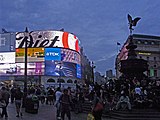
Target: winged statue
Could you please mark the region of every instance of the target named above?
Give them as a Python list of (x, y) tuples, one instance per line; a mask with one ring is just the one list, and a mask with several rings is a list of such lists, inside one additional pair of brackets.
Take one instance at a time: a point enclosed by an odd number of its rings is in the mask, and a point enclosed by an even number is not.
[(137, 17), (133, 19), (132, 19), (131, 15), (128, 14), (128, 18), (129, 24), (130, 33), (132, 33), (132, 30), (134, 30), (132, 27), (137, 25), (137, 22), (142, 18), (138, 17)]

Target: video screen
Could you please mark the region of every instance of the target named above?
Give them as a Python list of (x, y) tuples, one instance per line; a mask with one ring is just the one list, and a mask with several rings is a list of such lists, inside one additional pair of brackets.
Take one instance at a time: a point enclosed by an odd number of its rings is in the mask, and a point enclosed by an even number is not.
[(46, 61), (45, 62), (45, 75), (56, 76), (61, 76), (65, 77), (63, 76), (68, 77), (77, 77), (76, 70), (76, 64), (74, 63), (67, 62), (63, 62), (51, 60), (49, 61), (50, 60)]
[(80, 55), (78, 52), (68, 49), (58, 48), (45, 48), (45, 60), (54, 60), (59, 61), (70, 62), (78, 64), (80, 64), (80, 58), (81, 60)]
[[(27, 48), (27, 62), (43, 62), (44, 60), (44, 48)], [(23, 48), (17, 48), (16, 51), (16, 60), (17, 64), (19, 62), (25, 62), (25, 56), (24, 58), (25, 54), (25, 49)]]
[[(24, 75), (25, 69), (25, 64), (23, 63), (17, 63), (5, 64), (1, 63), (0, 66), (0, 75), (3, 76), (13, 76), (20, 75)], [(44, 75), (44, 63), (42, 62), (36, 62), (32, 63), (27, 63), (27, 75)]]
[(15, 52), (5, 52), (1, 53), (0, 51), (0, 63), (15, 63)]
[(66, 49), (61, 49), (61, 60), (65, 62), (70, 62), (78, 64), (80, 64), (80, 59), (81, 61), (80, 54), (77, 52), (72, 50)]
[(78, 63), (76, 69), (77, 67), (77, 78), (79, 78), (80, 80), (81, 76), (81, 67)]

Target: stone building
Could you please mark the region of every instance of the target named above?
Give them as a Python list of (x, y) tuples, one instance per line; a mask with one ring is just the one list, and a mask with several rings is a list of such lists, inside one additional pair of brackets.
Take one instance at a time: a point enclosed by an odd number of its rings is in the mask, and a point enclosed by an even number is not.
[[(137, 47), (135, 50), (137, 55), (137, 58), (147, 60), (148, 62), (148, 71), (145, 72), (146, 75), (150, 78), (154, 80), (160, 80), (160, 37), (158, 36), (145, 35), (139, 34), (133, 34), (133, 43), (138, 46)], [(119, 73), (120, 65), (120, 61), (122, 60), (126, 60), (128, 57), (128, 50), (126, 48), (129, 42), (129, 40), (128, 38), (122, 47), (118, 55), (117, 56), (115, 65), (116, 67), (116, 76), (119, 78), (121, 75), (120, 71)]]

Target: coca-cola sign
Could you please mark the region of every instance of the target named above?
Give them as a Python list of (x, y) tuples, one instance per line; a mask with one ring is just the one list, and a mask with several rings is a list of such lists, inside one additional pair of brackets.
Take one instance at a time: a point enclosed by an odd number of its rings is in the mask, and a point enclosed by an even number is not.
[(67, 32), (57, 31), (33, 31), (28, 33), (22, 32), (17, 32), (16, 35), (16, 48), (23, 48), (25, 47), (25, 43), (27, 39), (27, 46), (28, 48), (45, 47), (57, 47), (68, 48), (73, 50), (77, 50), (75, 51), (79, 52), (79, 49), (78, 38), (74, 35)]

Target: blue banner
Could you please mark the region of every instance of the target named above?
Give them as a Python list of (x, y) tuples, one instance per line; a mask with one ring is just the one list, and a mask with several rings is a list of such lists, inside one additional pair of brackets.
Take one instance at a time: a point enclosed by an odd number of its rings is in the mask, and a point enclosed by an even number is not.
[(78, 63), (76, 67), (77, 71), (77, 78), (79, 78), (80, 80), (81, 76), (81, 67)]
[(61, 49), (59, 48), (45, 48), (45, 60), (56, 60), (60, 61), (61, 59)]

